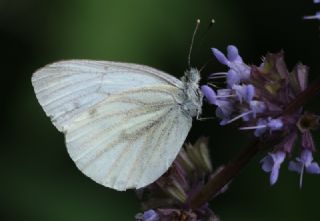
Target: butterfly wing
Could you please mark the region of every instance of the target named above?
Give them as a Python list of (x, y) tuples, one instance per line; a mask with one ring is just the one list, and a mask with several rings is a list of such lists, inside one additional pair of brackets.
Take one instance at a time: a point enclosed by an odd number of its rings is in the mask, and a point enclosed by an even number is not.
[(68, 152), (80, 170), (95, 181), (105, 186), (120, 190), (143, 187), (154, 181), (166, 171), (176, 156), (184, 141), (191, 126), (192, 118), (182, 111), (180, 106), (184, 99), (181, 81), (169, 75), (146, 66), (112, 62), (75, 60), (55, 63), (42, 68), (34, 74), (32, 80), (38, 100), (57, 128), (65, 133)]
[(63, 131), (65, 126), (69, 125), (78, 114), (100, 102), (108, 96), (131, 89), (162, 84), (162, 83), (182, 88), (181, 81), (169, 75), (155, 69), (141, 65), (102, 61), (76, 60), (68, 60), (55, 63), (48, 65), (34, 73), (32, 77), (32, 83), (34, 87), (37, 98), (44, 109), (47, 115), (51, 117), (53, 123), (59, 131)]

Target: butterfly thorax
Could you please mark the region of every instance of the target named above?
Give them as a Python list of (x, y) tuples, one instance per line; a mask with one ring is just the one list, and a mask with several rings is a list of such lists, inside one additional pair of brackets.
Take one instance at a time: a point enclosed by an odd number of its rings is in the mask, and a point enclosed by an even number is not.
[(190, 69), (186, 71), (184, 76), (181, 79), (183, 83), (184, 87), (184, 93), (186, 97), (182, 104), (182, 108), (186, 111), (186, 113), (192, 117), (197, 117), (201, 114), (202, 108), (201, 110), (203, 96), (200, 90), (199, 91), (199, 86), (200, 74), (198, 70), (194, 68), (190, 68)]

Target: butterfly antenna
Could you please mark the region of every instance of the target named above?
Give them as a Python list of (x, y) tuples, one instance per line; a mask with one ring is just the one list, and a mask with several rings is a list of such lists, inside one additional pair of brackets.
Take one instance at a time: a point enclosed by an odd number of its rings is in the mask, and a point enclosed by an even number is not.
[(208, 34), (207, 33), (211, 28), (215, 22), (214, 18), (213, 20), (212, 18), (208, 25), (208, 27), (204, 35)]
[(188, 66), (190, 69), (191, 65), (191, 54), (194, 42), (194, 39), (198, 29), (200, 23), (200, 19), (197, 19), (196, 24), (196, 26), (194, 30), (192, 38), (191, 43), (189, 50), (188, 57)]
[[(212, 18), (211, 20), (206, 31), (202, 36), (200, 40), (201, 43), (200, 46), (204, 43), (204, 39), (208, 36), (208, 33), (211, 28), (215, 22), (214, 18), (213, 20)], [(202, 66), (199, 70), (200, 73), (204, 70), (211, 61), (211, 59), (208, 59)]]
[(214, 18), (213, 20), (212, 18), (208, 25), (206, 30), (205, 33), (204, 32), (200, 38), (199, 42), (200, 42), (199, 48), (204, 44), (205, 40), (208, 35), (208, 34), (212, 27), (215, 22)]

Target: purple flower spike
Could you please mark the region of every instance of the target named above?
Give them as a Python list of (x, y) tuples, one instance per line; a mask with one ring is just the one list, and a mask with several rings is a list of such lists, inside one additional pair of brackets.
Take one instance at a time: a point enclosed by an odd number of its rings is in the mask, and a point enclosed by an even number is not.
[(227, 48), (227, 56), (229, 61), (233, 62), (237, 62), (242, 63), (243, 61), (240, 55), (239, 54), (237, 47), (236, 47), (233, 45), (229, 45)]
[(279, 170), (281, 165), (284, 160), (286, 155), (284, 151), (278, 151), (274, 153), (269, 153), (266, 157), (261, 160), (263, 172), (264, 171), (268, 173), (270, 172), (270, 185), (274, 185), (277, 181), (279, 176)]
[(315, 0), (313, 1), (315, 4), (320, 3), (320, 0)]
[(201, 86), (201, 90), (203, 94), (210, 104), (215, 104), (215, 106), (217, 101), (216, 94), (213, 89), (206, 85), (202, 85), (204, 86)]
[(219, 50), (215, 48), (212, 48), (212, 51), (217, 60), (221, 63), (225, 65), (228, 65), (229, 62), (225, 55)]
[(296, 163), (295, 161), (291, 161), (289, 164), (289, 170), (296, 172), (300, 174), (300, 187), (302, 187), (303, 176), (304, 170), (305, 169), (307, 173), (314, 174), (320, 174), (320, 168), (317, 162), (312, 162), (313, 160), (312, 152), (310, 150), (306, 149), (304, 149), (301, 153), (300, 158), (296, 158)]
[(143, 213), (143, 221), (158, 221), (160, 217), (159, 216), (154, 210), (151, 209), (146, 211)]

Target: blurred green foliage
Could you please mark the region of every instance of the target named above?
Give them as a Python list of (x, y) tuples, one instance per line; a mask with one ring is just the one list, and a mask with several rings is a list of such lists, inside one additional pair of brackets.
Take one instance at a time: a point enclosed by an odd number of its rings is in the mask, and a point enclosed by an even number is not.
[[(0, 0), (1, 80), (1, 137), (0, 172), (1, 170), (0, 196), (1, 220), (46, 220), (51, 221), (89, 220), (93, 221), (112, 220), (133, 220), (133, 215), (139, 211), (139, 203), (136, 199), (133, 191), (119, 192), (104, 187), (93, 182), (78, 171), (68, 155), (64, 145), (63, 135), (54, 128), (42, 110), (34, 95), (30, 80), (32, 72), (48, 63), (63, 59), (78, 58), (112, 60), (140, 63), (155, 67), (178, 76), (182, 75), (187, 66), (187, 53), (196, 19), (200, 17), (202, 24), (192, 53), (192, 64), (198, 67), (209, 61), (207, 67), (202, 73), (204, 77), (210, 73), (226, 69), (218, 64), (210, 53), (210, 47), (217, 47), (223, 50), (229, 44), (234, 44), (239, 47), (241, 54), (248, 63), (259, 63), (260, 57), (268, 51), (275, 52), (283, 49), (286, 53), (286, 59), (290, 68), (299, 60), (311, 67), (311, 78), (315, 78), (320, 71), (319, 58), (319, 36), (318, 23), (311, 21), (302, 21), (301, 16), (314, 13), (317, 9), (310, 1), (271, 0), (267, 1), (204, 0), (198, 1), (168, 0), (157, 1), (139, 0), (134, 1), (124, 0)], [(274, 187), (269, 187), (267, 174), (263, 173), (259, 166), (260, 155), (234, 180), (228, 192), (215, 199), (212, 203), (212, 208), (224, 221), (259, 220), (320, 220), (318, 201), (319, 196), (320, 178), (306, 174), (303, 190), (298, 189), (298, 176), (282, 168), (279, 181)], [(226, 162), (247, 143), (247, 136), (232, 127), (222, 128), (212, 121), (196, 122), (190, 134), (190, 141), (203, 134), (211, 137), (211, 150), (215, 167)], [(212, 17), (217, 23), (207, 32), (207, 26)], [(315, 104), (311, 105), (314, 111), (319, 112), (320, 105), (314, 100)], [(214, 114), (210, 108), (209, 115)]]

